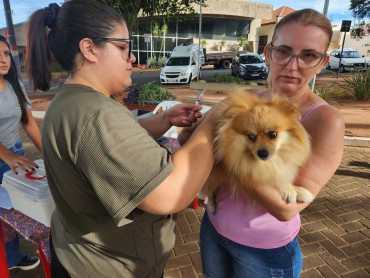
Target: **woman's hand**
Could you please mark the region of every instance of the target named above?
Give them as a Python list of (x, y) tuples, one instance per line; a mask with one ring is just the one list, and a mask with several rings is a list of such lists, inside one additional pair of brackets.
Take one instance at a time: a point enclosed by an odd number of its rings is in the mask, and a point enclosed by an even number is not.
[(15, 154), (9, 150), (2, 146), (1, 147), (1, 158), (11, 169), (13, 173), (18, 174), (16, 170), (17, 167), (21, 169), (26, 172), (36, 169), (34, 168), (38, 168), (38, 165), (32, 160), (27, 157), (20, 155)]
[(193, 123), (197, 122), (197, 119), (202, 117), (202, 113), (200, 112), (201, 108), (201, 106), (200, 105), (190, 104), (178, 104), (170, 109), (163, 112), (167, 114), (168, 120), (171, 126), (184, 127), (188, 127), (193, 125)]

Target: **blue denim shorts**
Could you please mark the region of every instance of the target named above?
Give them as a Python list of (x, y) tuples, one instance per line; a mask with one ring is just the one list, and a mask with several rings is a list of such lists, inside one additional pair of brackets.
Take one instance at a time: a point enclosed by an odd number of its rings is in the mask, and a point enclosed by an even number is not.
[[(22, 143), (21, 141), (17, 141), (13, 147), (9, 148), (9, 150), (18, 155), (24, 155), (25, 153), (23, 148)], [(4, 161), (0, 159), (0, 185), (2, 182), (2, 180), (4, 173), (12, 169), (4, 162)]]
[(298, 241), (298, 237), (295, 237), (293, 241), (282, 247), (271, 249), (262, 249), (245, 246), (232, 241), (218, 233), (213, 226), (208, 216), (206, 210), (202, 220), (200, 234), (200, 245), (203, 273), (206, 278), (230, 278), (228, 277), (242, 278), (250, 277), (257, 278), (268, 278), (272, 277), (277, 278), (298, 278), (302, 267), (302, 256)]

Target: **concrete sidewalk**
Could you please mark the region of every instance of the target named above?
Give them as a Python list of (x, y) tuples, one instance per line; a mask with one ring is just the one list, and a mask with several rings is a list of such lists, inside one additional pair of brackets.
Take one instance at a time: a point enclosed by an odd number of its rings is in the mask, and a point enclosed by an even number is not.
[[(299, 236), (303, 257), (303, 267), (301, 277), (306, 278), (326, 277), (361, 278), (370, 277), (370, 201), (370, 148), (344, 146), (344, 155), (340, 167), (312, 204), (301, 213), (302, 227)], [(165, 270), (164, 278), (189, 278), (202, 277), (199, 243), (199, 234), (200, 224), (205, 208), (204, 204), (199, 200), (199, 209), (195, 210), (190, 207), (178, 213), (176, 228), (176, 242)], [(11, 270), (11, 277), (24, 278), (45, 277), (41, 265), (34, 270), (29, 271)], [(42, 157), (22, 131), (21, 135), (27, 155), (33, 159)], [(34, 245), (22, 239), (21, 244), (21, 250), (34, 255), (38, 253)], [(41, 128), (42, 123), (41, 119), (36, 119)]]

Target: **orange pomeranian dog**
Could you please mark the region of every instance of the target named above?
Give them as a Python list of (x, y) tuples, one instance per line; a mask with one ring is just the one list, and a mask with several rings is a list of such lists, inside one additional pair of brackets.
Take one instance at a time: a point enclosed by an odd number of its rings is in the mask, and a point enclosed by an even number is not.
[(301, 117), (296, 106), (285, 98), (273, 96), (271, 100), (260, 98), (244, 91), (237, 91), (230, 94), (230, 101), (221, 108), (218, 115), (219, 119), (217, 135), (214, 141), (215, 163), (208, 179), (202, 190), (208, 197), (209, 207), (213, 214), (216, 210), (215, 199), (218, 187), (225, 182), (230, 187), (231, 192), (245, 198), (252, 207), (257, 204), (248, 197), (248, 191), (257, 186), (273, 186), (279, 190), (283, 199), (290, 203), (298, 201), (311, 202), (315, 197), (306, 189), (292, 184), (300, 168), (310, 156), (310, 141), (309, 136), (299, 121)]

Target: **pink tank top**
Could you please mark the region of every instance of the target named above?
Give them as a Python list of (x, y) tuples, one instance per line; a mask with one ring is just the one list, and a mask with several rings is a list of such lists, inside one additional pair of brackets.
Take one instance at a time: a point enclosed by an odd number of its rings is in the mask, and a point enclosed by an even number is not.
[[(281, 247), (292, 241), (299, 231), (301, 223), (299, 214), (295, 215), (291, 220), (284, 222), (280, 221), (269, 213), (262, 207), (251, 211), (246, 208), (245, 200), (236, 196), (232, 196), (227, 185), (222, 185), (219, 189), (216, 197), (217, 209), (216, 213), (214, 214), (207, 210), (210, 219), (217, 232), (231, 240), (240, 244), (256, 248), (269, 249)], [(302, 118), (301, 123), (317, 108), (323, 105), (329, 105), (326, 103), (319, 103), (310, 109)], [(260, 90), (256, 95), (261, 94)]]

